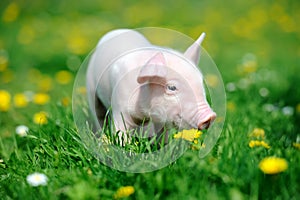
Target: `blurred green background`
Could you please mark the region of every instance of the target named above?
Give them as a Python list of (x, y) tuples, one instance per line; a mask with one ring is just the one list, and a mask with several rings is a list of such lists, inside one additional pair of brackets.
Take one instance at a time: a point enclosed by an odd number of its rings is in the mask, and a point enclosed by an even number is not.
[[(177, 30), (195, 39), (203, 31), (208, 34), (203, 46), (213, 58), (221, 73), (225, 83), (234, 82), (242, 88), (254, 82), (256, 86), (266, 88), (269, 100), (296, 108), (300, 100), (299, 83), (300, 47), (299, 43), (300, 37), (300, 3), (296, 1), (243, 1), (235, 0), (227, 2), (213, 0), (211, 1), (185, 0), (167, 1), (135, 1), (129, 0), (101, 1), (97, 0), (85, 1), (58, 0), (48, 1), (27, 1), (23, 0), (15, 1), (1, 0), (0, 5), (1, 18), (0, 23), (0, 89), (15, 93), (30, 90), (52, 91), (52, 96), (60, 96), (59, 92), (64, 91), (66, 97), (71, 95), (72, 81), (64, 90), (52, 83), (52, 79), (59, 70), (65, 70), (75, 75), (82, 61), (95, 46), (100, 37), (108, 31), (119, 28), (162, 27)], [(248, 98), (256, 98), (254, 95)]]
[[(108, 31), (117, 28), (133, 28), (149, 26), (170, 28), (195, 38), (204, 31), (208, 34), (204, 46), (215, 60), (226, 80), (230, 80), (236, 77), (236, 67), (246, 53), (252, 53), (257, 57), (260, 67), (272, 66), (273, 64), (280, 65), (277, 70), (283, 72), (292, 71), (296, 72), (296, 68), (299, 63), (299, 17), (299, 1), (252, 1), (246, 2), (237, 0), (228, 2), (214, 1), (131, 1), (127, 0), (123, 1), (73, 1), (69, 0), (61, 1), (10, 1), (4, 0), (0, 2), (1, 20), (0, 47), (2, 56), (8, 57), (8, 68), (12, 70), (20, 70), (34, 67), (46, 71), (51, 71), (67, 67), (75, 72), (78, 67), (77, 58), (81, 60), (91, 51), (101, 36)], [(3, 65), (0, 70), (3, 72)]]

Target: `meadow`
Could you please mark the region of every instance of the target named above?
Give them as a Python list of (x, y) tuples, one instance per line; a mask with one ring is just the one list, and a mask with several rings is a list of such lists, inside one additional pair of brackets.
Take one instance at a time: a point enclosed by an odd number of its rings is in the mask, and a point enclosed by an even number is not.
[[(296, 1), (245, 1), (233, 0), (229, 2), (184, 0), (168, 1), (93, 1), (13, 1), (5, 0), (0, 3), (0, 199), (192, 199), (300, 199), (300, 91), (299, 87), (300, 43), (300, 3)], [(203, 45), (216, 64), (222, 76), (226, 90), (227, 108), (226, 121), (220, 137), (210, 153), (202, 159), (198, 155), (199, 147), (193, 143), (181, 157), (167, 167), (147, 173), (134, 173), (118, 171), (103, 164), (88, 150), (82, 140), (74, 123), (72, 108), (72, 96), (74, 79), (81, 64), (103, 34), (110, 30), (120, 28), (138, 28), (140, 27), (162, 27), (176, 30), (196, 39), (201, 32), (206, 32), (207, 36)], [(86, 90), (82, 89), (81, 94), (85, 95)]]

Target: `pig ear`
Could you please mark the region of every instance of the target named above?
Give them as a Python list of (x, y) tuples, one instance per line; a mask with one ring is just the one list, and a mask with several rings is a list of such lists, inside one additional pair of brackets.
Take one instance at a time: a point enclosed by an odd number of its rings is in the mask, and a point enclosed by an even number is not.
[(141, 84), (147, 81), (151, 81), (151, 79), (156, 78), (158, 78), (165, 79), (165, 78), (167, 74), (166, 61), (163, 54), (160, 52), (159, 52), (152, 57), (151, 57), (141, 69), (139, 74), (137, 78), (137, 82)]
[(200, 52), (201, 48), (200, 46), (205, 37), (205, 33), (203, 32), (199, 37), (196, 42), (195, 42), (185, 51), (184, 56), (191, 60), (194, 64), (198, 65), (200, 57)]

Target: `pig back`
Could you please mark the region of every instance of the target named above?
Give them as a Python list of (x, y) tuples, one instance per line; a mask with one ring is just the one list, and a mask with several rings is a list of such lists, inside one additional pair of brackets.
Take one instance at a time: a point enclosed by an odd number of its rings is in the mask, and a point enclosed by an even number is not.
[(124, 54), (128, 51), (138, 48), (144, 47), (151, 46), (148, 40), (141, 34), (135, 31), (127, 29), (118, 29), (110, 32), (103, 36), (99, 42), (92, 56), (88, 67), (87, 76), (87, 80), (88, 90), (90, 94), (89, 97), (93, 99), (95, 94), (102, 102), (107, 109), (110, 105), (110, 101), (113, 87), (110, 83), (109, 68), (114, 61), (123, 54)]

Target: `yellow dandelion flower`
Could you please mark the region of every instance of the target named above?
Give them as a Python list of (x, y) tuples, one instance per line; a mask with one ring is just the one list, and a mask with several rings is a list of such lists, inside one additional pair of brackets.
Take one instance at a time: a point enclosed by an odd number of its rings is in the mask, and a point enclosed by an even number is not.
[(36, 34), (34, 29), (29, 24), (28, 26), (27, 24), (22, 26), (17, 38), (18, 42), (21, 44), (27, 45), (31, 43), (32, 43), (32, 42), (35, 38)]
[(115, 192), (114, 197), (116, 199), (124, 198), (129, 196), (135, 192), (135, 190), (133, 186), (125, 186), (121, 187)]
[(44, 125), (42, 124), (47, 124), (48, 122), (47, 116), (48, 114), (46, 112), (42, 111), (41, 112), (35, 113), (33, 117), (33, 121), (35, 124)]
[(81, 34), (71, 34), (68, 38), (67, 46), (70, 51), (71, 52), (75, 54), (85, 54), (88, 49), (88, 42), (86, 37), (85, 37)]
[(55, 76), (56, 81), (60, 84), (64, 85), (70, 83), (72, 81), (73, 77), (72, 73), (69, 73), (71, 72), (64, 70), (60, 70), (62, 71), (57, 72)]
[(12, 81), (14, 77), (14, 74), (12, 70), (6, 69), (7, 70), (3, 71), (0, 79), (3, 83), (8, 83)]
[(4, 11), (2, 17), (3, 22), (12, 22), (16, 20), (18, 18), (20, 9), (18, 4), (14, 2), (13, 2), (9, 4)]
[(60, 100), (62, 105), (66, 107), (67, 106), (70, 104), (70, 99), (67, 97), (65, 97)]
[(191, 129), (189, 130), (184, 130), (180, 132), (179, 132), (173, 136), (176, 139), (181, 138), (188, 141), (192, 142), (195, 140), (193, 139), (199, 138), (202, 134), (202, 132), (196, 129)]
[(53, 85), (52, 82), (52, 81), (51, 77), (45, 75), (44, 74), (38, 82), (38, 87), (40, 91), (47, 92), (51, 90)]
[(296, 112), (299, 113), (300, 113), (300, 103), (298, 103), (296, 107)]
[(10, 106), (11, 97), (10, 93), (4, 90), (0, 90), (0, 111), (1, 111), (5, 112), (9, 110)]
[(269, 149), (270, 148), (269, 143), (268, 145), (265, 141), (261, 141), (261, 144), (260, 145), (265, 148)]
[(260, 141), (252, 140), (249, 142), (249, 147), (252, 148), (256, 146), (258, 146), (258, 142)]
[(89, 167), (87, 170), (87, 174), (91, 176), (93, 173), (91, 169)]
[(263, 138), (265, 137), (265, 131), (263, 129), (259, 128), (255, 128), (249, 135), (250, 137)]
[(39, 70), (35, 68), (31, 68), (30, 70), (29, 68), (27, 75), (28, 73), (27, 77), (30, 82), (35, 83), (39, 83), (39, 80), (43, 79), (42, 78), (42, 74)]
[(87, 92), (87, 91), (86, 87), (78, 87), (77, 89), (76, 87), (76, 92), (79, 94), (85, 95)]
[(4, 59), (0, 57), (0, 72), (2, 72), (6, 70), (8, 65), (8, 62), (4, 60)]
[(38, 93), (34, 95), (33, 100), (34, 103), (40, 105), (44, 105), (48, 103), (50, 99), (50, 96), (48, 94), (42, 93)]
[(288, 164), (286, 160), (282, 158), (272, 157), (266, 157), (259, 163), (259, 167), (262, 172), (266, 174), (277, 174), (286, 170), (287, 170), (288, 166)]
[(4, 50), (0, 50), (0, 72), (2, 72), (6, 70), (8, 65), (8, 61), (9, 61), (7, 52)]
[(300, 143), (293, 143), (293, 146), (298, 149), (300, 150)]
[(207, 85), (211, 87), (215, 87), (218, 86), (219, 82), (219, 80), (217, 76), (213, 74), (209, 74), (205, 76), (205, 81)]
[(236, 106), (234, 102), (230, 101), (228, 101), (227, 104), (227, 110), (231, 112), (234, 112), (236, 110)]
[(268, 149), (271, 147), (264, 141), (255, 140), (251, 140), (249, 143), (249, 147), (252, 148), (261, 146)]
[(247, 74), (255, 72), (257, 69), (257, 62), (254, 60), (251, 60), (244, 62), (242, 66), (243, 73), (246, 73)]
[(28, 103), (28, 99), (27, 99), (26, 95), (23, 94), (23, 93), (19, 93), (14, 95), (14, 99), (13, 99), (15, 107), (19, 108), (26, 107)]

